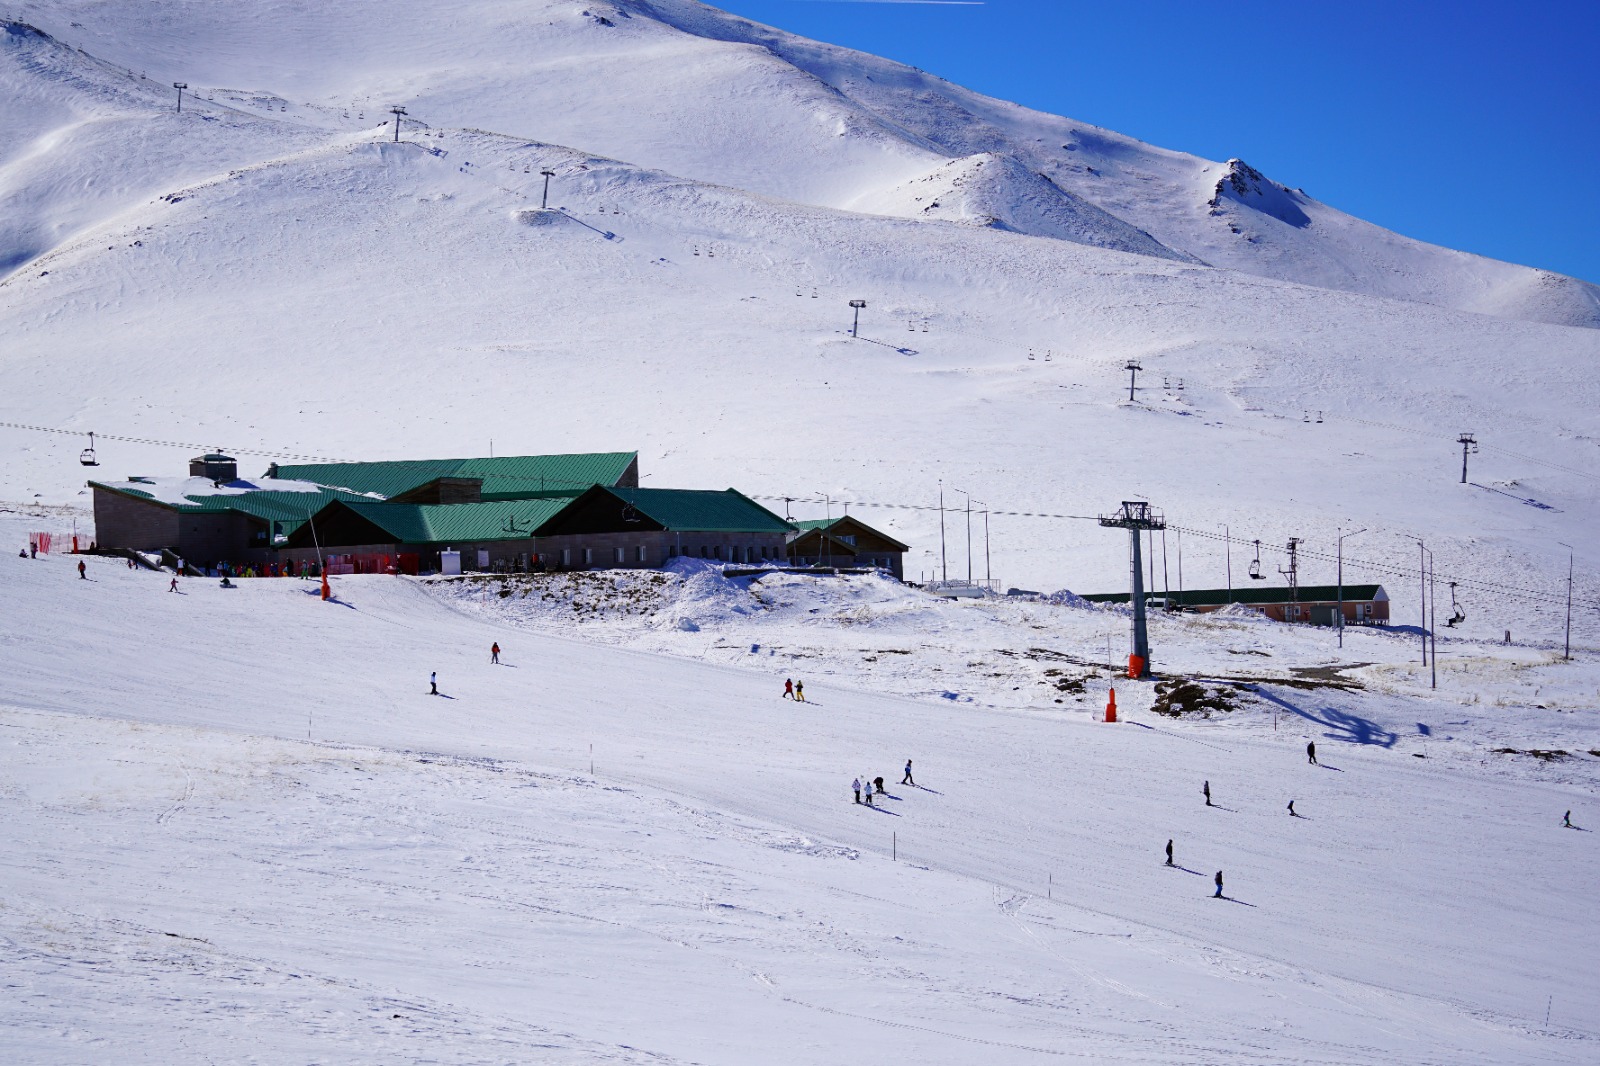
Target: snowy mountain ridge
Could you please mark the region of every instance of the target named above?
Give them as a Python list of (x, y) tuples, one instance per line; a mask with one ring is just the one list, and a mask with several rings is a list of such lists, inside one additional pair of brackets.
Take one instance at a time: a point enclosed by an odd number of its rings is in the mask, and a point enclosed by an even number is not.
[[(1426, 245), (1361, 222), (1269, 180), (1235, 160), (1221, 164), (1155, 148), (1112, 132), (981, 96), (913, 68), (789, 35), (689, 0), (630, 0), (588, 6), (552, 0), (533, 5), (481, 0), (447, 14), (422, 7), (393, 20), (374, 6), (350, 5), (294, 27), (316, 39), (310, 48), (244, 48), (243, 42), (295, 35), (275, 6), (154, 5), (152, 17), (121, 27), (109, 49), (127, 65), (165, 67), (160, 84), (191, 71), (220, 89), (250, 88), (307, 94), (324, 108), (403, 103), (432, 122), (524, 133), (694, 179), (722, 183), (801, 203), (1002, 225), (1015, 231), (1201, 262), (1292, 281), (1503, 316), (1600, 327), (1600, 289), (1585, 282)], [(896, 188), (980, 154), (1000, 161), (978, 206), (943, 216), (895, 203)], [(103, 45), (106, 5), (21, 4), (21, 10), (93, 57)], [(328, 40), (361, 39), (364, 64), (335, 63), (326, 53)], [(395, 49), (396, 22), (427, 39), (428, 47)], [(1235, 184), (1235, 210), (1219, 210), (1214, 191)], [(382, 55), (391, 62), (381, 76), (359, 76)], [(67, 12), (84, 21), (60, 27)]]

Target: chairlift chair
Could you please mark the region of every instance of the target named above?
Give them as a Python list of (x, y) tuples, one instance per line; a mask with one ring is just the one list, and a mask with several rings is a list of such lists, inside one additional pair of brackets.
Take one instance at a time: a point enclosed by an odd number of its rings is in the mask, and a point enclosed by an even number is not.
[(1260, 540), (1254, 540), (1255, 552), (1255, 557), (1249, 565), (1248, 570), (1249, 576), (1253, 579), (1264, 580), (1265, 576), (1261, 573), (1260, 550)]
[(94, 435), (91, 431), (89, 434), (89, 446), (80, 453), (79, 460), (82, 465), (92, 467), (99, 465), (94, 446)]
[(1457, 583), (1452, 581), (1449, 585), (1451, 593), (1452, 616), (1444, 623), (1448, 627), (1455, 627), (1465, 620), (1465, 614), (1456, 597), (1455, 591)]

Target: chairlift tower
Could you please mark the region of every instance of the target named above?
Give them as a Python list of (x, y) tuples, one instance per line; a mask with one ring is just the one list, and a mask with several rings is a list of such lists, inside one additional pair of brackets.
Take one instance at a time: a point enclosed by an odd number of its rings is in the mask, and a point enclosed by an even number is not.
[(394, 115), (394, 142), (398, 143), (401, 123), (401, 118), (407, 115), (407, 110), (403, 107), (398, 106), (390, 108), (390, 113)]
[(1279, 568), (1279, 573), (1287, 578), (1290, 591), (1290, 604), (1298, 604), (1298, 548), (1302, 542), (1301, 538), (1291, 537), (1286, 546), (1289, 561), (1287, 569)]
[(859, 317), (861, 309), (864, 309), (868, 305), (864, 299), (851, 299), (848, 304), (853, 310), (854, 317), (851, 332), (852, 339), (858, 336)]
[(1137, 360), (1129, 359), (1123, 368), (1130, 372), (1129, 402), (1134, 402), (1135, 396), (1135, 389), (1136, 375), (1143, 368)]
[(1463, 449), (1461, 484), (1467, 484), (1468, 460), (1469, 454), (1477, 452), (1477, 443), (1473, 433), (1467, 432), (1458, 437), (1457, 443), (1461, 445)]
[(556, 173), (551, 169), (543, 169), (539, 172), (544, 178), (544, 184), (541, 205), (541, 209), (547, 209), (548, 205), (548, 195), (550, 180)]
[(184, 90), (188, 88), (188, 83), (174, 82), (173, 86), (177, 91), (177, 100), (176, 113), (181, 114), (182, 96)]
[(1143, 531), (1167, 528), (1164, 517), (1152, 511), (1147, 501), (1123, 501), (1120, 512), (1098, 518), (1102, 527), (1123, 528), (1129, 531), (1131, 544), (1130, 567), (1130, 604), (1132, 611), (1130, 653), (1128, 675), (1133, 678), (1143, 679), (1151, 676), (1140, 536)]

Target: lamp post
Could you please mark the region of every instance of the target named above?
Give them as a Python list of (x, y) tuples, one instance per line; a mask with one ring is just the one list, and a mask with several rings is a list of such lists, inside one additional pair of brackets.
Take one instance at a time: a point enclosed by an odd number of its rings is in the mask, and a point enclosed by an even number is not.
[(1355, 536), (1368, 531), (1364, 528), (1347, 534), (1339, 533), (1337, 537), (1337, 611), (1338, 645), (1342, 650), (1343, 644), (1343, 631), (1345, 623), (1343, 608), (1342, 585), (1342, 544), (1344, 539)]
[(865, 299), (853, 299), (849, 301), (849, 305), (853, 310), (854, 315), (851, 333), (852, 338), (856, 338), (858, 334), (859, 318), (860, 310), (867, 306)]
[(540, 172), (544, 179), (543, 195), (542, 196), (541, 209), (547, 209), (548, 203), (548, 195), (550, 180), (554, 175), (554, 171), (550, 169), (542, 169)]
[(1563, 661), (1570, 661), (1570, 635), (1573, 580), (1573, 550), (1571, 546), (1562, 542), (1557, 542), (1569, 548), (1569, 570), (1566, 608), (1565, 641)]
[(177, 91), (177, 103), (176, 112), (181, 114), (182, 96), (184, 90), (188, 88), (187, 83), (176, 82), (172, 85)]
[(1232, 604), (1231, 561), (1231, 538), (1227, 524), (1219, 524), (1224, 532), (1226, 560), (1227, 586), (1227, 603)]
[(966, 513), (966, 540), (967, 562), (967, 585), (971, 585), (973, 580), (972, 559), (972, 544), (971, 531), (972, 499), (969, 492), (953, 487), (953, 491), (961, 493), (966, 499), (965, 509)]

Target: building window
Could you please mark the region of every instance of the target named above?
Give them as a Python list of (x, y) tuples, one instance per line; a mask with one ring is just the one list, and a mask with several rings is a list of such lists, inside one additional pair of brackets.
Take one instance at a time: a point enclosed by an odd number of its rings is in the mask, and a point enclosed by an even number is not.
[(645, 563), (648, 561), (647, 556), (647, 547), (641, 543), (636, 549), (636, 561), (640, 563)]
[(561, 550), (561, 564), (565, 567), (570, 566), (572, 561), (572, 552), (570, 548)]
[(593, 563), (593, 551), (590, 547), (583, 549), (583, 560), (585, 566), (591, 566)]
[(614, 548), (614, 562), (617, 564), (622, 564), (625, 560), (625, 548), (618, 546)]
[(856, 535), (846, 535), (838, 537), (838, 539), (851, 546), (855, 546), (856, 542)]

